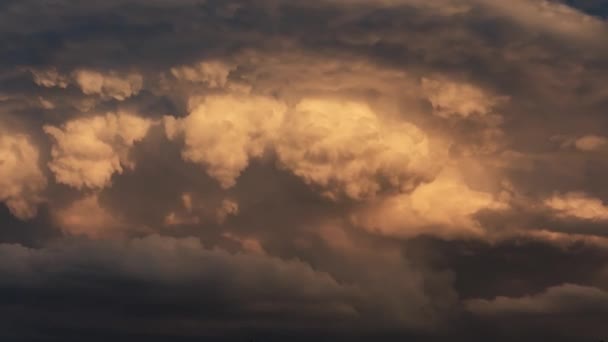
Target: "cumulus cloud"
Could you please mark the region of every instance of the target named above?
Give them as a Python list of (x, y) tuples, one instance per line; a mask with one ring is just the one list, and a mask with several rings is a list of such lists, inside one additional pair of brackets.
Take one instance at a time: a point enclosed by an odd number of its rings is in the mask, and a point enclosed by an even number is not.
[(436, 163), (439, 154), (434, 154), (432, 143), (424, 132), (412, 124), (405, 122), (388, 122), (381, 118), (366, 104), (357, 102), (325, 99), (306, 99), (298, 103), (292, 113), (288, 116), (281, 132), (281, 137), (276, 146), (277, 154), (281, 165), (303, 179), (307, 183), (320, 188), (327, 197), (336, 199), (344, 195), (353, 199), (363, 199), (372, 197), (387, 187), (402, 191), (410, 191), (420, 183), (430, 180), (435, 176), (437, 169)]
[(608, 206), (605, 205), (601, 199), (595, 198), (581, 192), (570, 192), (563, 194), (556, 194), (544, 201), (545, 205), (557, 213), (558, 216), (563, 217), (568, 217), (596, 221), (596, 220), (603, 221), (608, 220)]
[(432, 105), (436, 115), (446, 118), (456, 116), (465, 118), (475, 115), (482, 116), (490, 114), (495, 106), (505, 101), (505, 98), (489, 94), (481, 88), (469, 84), (456, 82), (443, 78), (422, 78), (422, 88), (428, 100)]
[(105, 99), (113, 99), (121, 101), (138, 94), (143, 89), (143, 76), (136, 72), (132, 72), (121, 74), (115, 71), (103, 72), (86, 69), (80, 69), (76, 70), (70, 74), (65, 74), (60, 72), (55, 68), (35, 70), (30, 70), (35, 83), (40, 86), (48, 88), (58, 87), (59, 88), (66, 88), (71, 84), (76, 84), (85, 95), (97, 95)]
[(168, 213), (164, 219), (164, 224), (168, 226), (195, 225), (213, 222), (219, 224), (223, 224), (228, 217), (237, 215), (239, 211), (239, 205), (235, 200), (229, 199), (201, 198), (190, 193), (185, 193), (181, 195), (181, 205)]
[(219, 61), (202, 61), (195, 65), (191, 66), (180, 66), (171, 68), (171, 73), (176, 79), (197, 83), (202, 83), (206, 85), (210, 88), (222, 88), (226, 86), (229, 74), (234, 68), (223, 62)]
[(74, 79), (76, 83), (85, 95), (99, 95), (105, 98), (112, 98), (121, 101), (138, 94), (141, 90), (143, 85), (143, 77), (137, 73), (130, 73), (122, 75), (115, 72), (103, 73), (91, 70), (77, 70), (74, 74)]
[(498, 197), (491, 193), (471, 189), (464, 181), (462, 176), (457, 169), (448, 168), (443, 170), (436, 179), (431, 182), (421, 185), (410, 193), (389, 196), (378, 201), (369, 207), (352, 214), (353, 223), (371, 232), (394, 237), (409, 238), (421, 235), (431, 235), (449, 238), (480, 236), (485, 233), (480, 223), (476, 221), (474, 214), (484, 209), (500, 210), (508, 208), (508, 204)]
[(200, 104), (194, 105), (191, 112), (186, 118), (178, 119), (171, 117), (165, 117), (165, 126), (168, 137), (174, 139), (179, 135), (183, 135), (184, 147), (182, 154), (184, 160), (199, 164), (206, 170), (207, 174), (215, 179), (226, 189), (234, 186), (239, 175), (247, 166), (251, 158), (258, 158), (262, 156), (265, 150), (277, 137), (287, 106), (281, 102), (269, 97), (237, 95), (219, 95), (206, 97)]
[(36, 216), (37, 205), (43, 201), (42, 192), (48, 183), (39, 165), (39, 150), (26, 135), (16, 134), (0, 131), (0, 201), (4, 202), (15, 216), (22, 219), (28, 219)]
[[(34, 339), (71, 340), (64, 335), (104, 331), (99, 338), (116, 340), (202, 338), (209, 330), (226, 339), (226, 333), (253, 326), (255, 331), (291, 330), (293, 336), (320, 328), (336, 341), (341, 333), (382, 340), (359, 332), (407, 334), (425, 326), (430, 339), (479, 340), (460, 336), (469, 321), (512, 325), (501, 313), (528, 318), (527, 313), (584, 313), (592, 301), (604, 302), (602, 270), (608, 265), (606, 172), (607, 82), (606, 21), (572, 8), (581, 1), (411, 0), (236, 1), (108, 0), (100, 3), (20, 0), (0, 4), (0, 82), (0, 116), (11, 125), (0, 134), (0, 219), (0, 286), (7, 295), (0, 308), (0, 339)], [(560, 317), (560, 325), (576, 331), (573, 321)], [(417, 340), (427, 336), (395, 336), (394, 340)], [(14, 219), (32, 217), (39, 203), (40, 215), (29, 221)], [(45, 172), (57, 181), (46, 186)], [(527, 340), (526, 336), (510, 336), (504, 340)], [(476, 315), (462, 314), (463, 305)]]
[(52, 159), (48, 165), (55, 176), (56, 181), (79, 189), (85, 188), (102, 188), (110, 185), (112, 175), (121, 173), (126, 169), (132, 169), (136, 166), (130, 159), (129, 154), (130, 148), (145, 137), (152, 123), (151, 121), (125, 112), (119, 112), (116, 114), (112, 113), (90, 117), (73, 119), (58, 127), (48, 125), (44, 127), (44, 131), (53, 138)]
[(126, 230), (125, 224), (119, 220), (116, 216), (100, 205), (97, 193), (77, 200), (65, 208), (57, 210), (54, 215), (57, 223), (64, 233), (77, 236), (86, 236), (90, 238), (98, 238), (112, 236), (112, 233), (122, 233), (121, 230)]
[(53, 87), (66, 88), (69, 83), (69, 79), (67, 76), (60, 74), (56, 69), (52, 68), (47, 70), (31, 70), (33, 77), (34, 81), (37, 85), (49, 88)]

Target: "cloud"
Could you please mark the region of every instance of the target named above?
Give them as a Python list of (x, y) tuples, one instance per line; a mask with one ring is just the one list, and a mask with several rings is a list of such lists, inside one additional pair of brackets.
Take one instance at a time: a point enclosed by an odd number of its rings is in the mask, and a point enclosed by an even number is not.
[[(151, 331), (149, 323), (156, 322), (176, 336), (200, 335), (203, 327), (227, 328), (231, 326), (248, 330), (258, 330), (277, 321), (287, 322), (294, 327), (313, 326), (331, 317), (337, 325), (357, 319), (360, 296), (356, 287), (340, 284), (327, 273), (321, 272), (298, 260), (286, 260), (258, 254), (231, 254), (220, 250), (206, 249), (197, 238), (175, 238), (153, 235), (147, 237), (125, 241), (97, 241), (61, 242), (42, 249), (30, 249), (20, 245), (0, 244), (0, 256), (12, 262), (0, 262), (1, 286), (12, 293), (13, 298), (21, 301), (32, 295), (41, 299), (31, 312), (42, 315), (56, 306), (52, 294), (61, 296), (64, 309), (53, 317), (57, 327), (77, 326), (94, 317), (98, 317), (97, 324), (105, 325), (118, 319), (130, 321), (137, 317), (129, 330), (139, 333)], [(187, 319), (197, 321), (196, 325), (178, 329), (169, 323)], [(213, 317), (219, 312), (232, 319), (219, 324)], [(82, 305), (90, 300), (93, 293), (102, 300), (95, 305)], [(116, 333), (123, 331), (119, 323), (108, 330)], [(100, 286), (109, 289), (122, 289), (117, 291), (100, 290)], [(41, 329), (42, 325), (34, 324), (31, 329)], [(88, 274), (80, 272), (81, 268), (91, 270)], [(6, 313), (8, 301), (2, 306)], [(113, 314), (120, 306), (123, 310)], [(140, 284), (133, 288), (129, 284)], [(74, 310), (80, 307), (76, 316)]]
[(419, 184), (433, 178), (437, 172), (436, 159), (431, 142), (424, 132), (412, 124), (404, 122), (386, 122), (381, 118), (366, 104), (356, 102), (324, 99), (305, 99), (300, 102), (286, 120), (276, 147), (278, 158), (282, 166), (289, 170), (309, 184), (320, 188), (325, 196), (336, 199), (344, 195), (353, 199), (363, 199), (372, 197), (387, 187), (401, 191), (410, 191)]
[(181, 206), (169, 212), (164, 219), (164, 224), (168, 226), (193, 225), (197, 225), (205, 223), (212, 222), (219, 224), (223, 224), (229, 216), (237, 216), (240, 208), (237, 201), (230, 199), (201, 198), (191, 193), (184, 193), (181, 197)]
[(594, 287), (568, 284), (558, 286), (550, 287), (543, 292), (535, 295), (516, 298), (506, 297), (498, 297), (491, 300), (475, 299), (467, 302), (467, 309), (475, 314), (487, 316), (490, 315), (512, 315), (525, 314), (529, 315), (548, 314), (583, 314), (590, 313), (599, 314), (608, 312), (608, 293), (599, 289)]
[[(515, 334), (504, 340), (529, 340), (516, 321), (529, 319), (526, 309), (540, 306), (539, 312), (586, 312), (560, 308), (563, 288), (578, 293), (572, 301), (586, 304), (607, 286), (602, 272), (608, 263), (606, 235), (608, 192), (605, 131), (608, 67), (605, 20), (559, 1), (425, 0), (218, 1), (110, 0), (102, 2), (4, 1), (0, 7), (0, 113), (3, 127), (0, 137), (0, 221), (5, 223), (0, 231), (0, 286), (6, 295), (0, 309), (0, 331), (6, 340), (71, 339), (157, 340), (203, 339), (232, 339), (231, 331), (286, 332), (273, 340), (293, 339), (311, 331), (328, 340), (357, 337), (363, 340), (406, 340), (478, 340), (461, 331), (490, 331), (484, 340), (501, 340), (492, 334)], [(585, 332), (596, 333), (605, 323), (574, 314), (557, 315), (558, 325), (531, 329), (530, 335), (558, 326), (574, 332), (586, 318)], [(513, 314), (472, 315), (463, 311), (471, 301), (489, 313), (502, 296)], [(21, 221), (8, 210), (24, 218), (40, 212), (33, 220)]]
[(602, 20), (577, 10), (563, 3), (544, 0), (542, 1), (518, 0), (514, 1), (509, 5), (488, 0), (480, 0), (479, 3), (509, 18), (514, 21), (525, 25), (532, 29), (540, 30), (552, 35), (570, 40), (576, 40), (594, 43), (598, 37), (606, 33), (606, 25)]
[(90, 117), (73, 119), (58, 127), (48, 125), (44, 126), (44, 131), (54, 139), (54, 144), (52, 150), (52, 159), (49, 163), (49, 167), (54, 174), (56, 181), (79, 189), (85, 188), (102, 188), (110, 185), (112, 174), (121, 174), (125, 169), (132, 169), (136, 166), (129, 158), (129, 150), (137, 142), (145, 137), (152, 122), (129, 113), (120, 112)]
[(57, 224), (65, 234), (77, 236), (85, 236), (91, 238), (95, 238), (112, 237), (112, 235), (119, 235), (134, 227), (128, 227), (114, 214), (101, 206), (97, 194), (92, 194), (75, 201), (65, 208), (60, 209), (54, 212), (54, 216)]
[(221, 88), (225, 87), (228, 81), (228, 77), (233, 68), (225, 63), (218, 61), (203, 61), (193, 66), (183, 66), (171, 68), (171, 73), (176, 79), (197, 83), (202, 83), (211, 88)]
[(66, 88), (69, 84), (69, 80), (66, 76), (62, 75), (55, 69), (52, 68), (48, 70), (31, 70), (32, 76), (33, 74), (34, 81), (37, 85), (49, 88), (52, 87)]
[(18, 134), (13, 134), (6, 132), (0, 132), (0, 201), (4, 202), (14, 215), (22, 219), (29, 219), (35, 216), (37, 211), (37, 205), (43, 201), (42, 192), (47, 187), (47, 181), (45, 176), (39, 165), (40, 154), (38, 149), (26, 135)]
[(506, 99), (488, 94), (484, 90), (472, 85), (464, 83), (459, 83), (445, 79), (438, 79), (422, 78), (422, 87), (428, 99), (432, 105), (436, 115), (446, 118), (453, 116), (459, 116), (465, 118), (476, 115), (482, 116), (487, 115), (493, 112), (495, 106), (504, 101)]
[(597, 150), (604, 146), (608, 143), (608, 139), (604, 137), (592, 135), (588, 135), (577, 139), (574, 143), (574, 146), (578, 149), (582, 151), (592, 151)]
[(365, 208), (352, 214), (353, 223), (373, 233), (402, 238), (409, 238), (421, 235), (429, 235), (450, 238), (477, 236), (483, 236), (485, 232), (482, 225), (476, 220), (474, 215), (483, 209), (500, 210), (508, 208), (508, 203), (503, 202), (499, 197), (491, 193), (471, 189), (464, 181), (461, 173), (455, 169), (447, 168), (442, 171), (434, 181), (421, 185), (410, 193), (388, 196)]
[(69, 74), (62, 74), (55, 68), (51, 67), (50, 69), (31, 70), (34, 81), (37, 85), (48, 88), (58, 87), (59, 88), (66, 88), (72, 83), (77, 85), (85, 95), (98, 95), (104, 99), (113, 99), (121, 101), (138, 94), (143, 89), (143, 77), (140, 73), (133, 72), (122, 74), (114, 71), (102, 72), (86, 69), (78, 69)]
[(562, 148), (574, 148), (580, 151), (586, 152), (601, 151), (604, 146), (608, 143), (608, 139), (602, 136), (591, 134), (587, 134), (589, 135), (584, 135), (577, 138), (574, 138), (562, 135), (558, 135), (550, 138), (552, 140), (560, 143)]
[(556, 212), (559, 217), (571, 217), (585, 220), (600, 221), (604, 221), (608, 220), (608, 206), (604, 205), (601, 199), (591, 197), (585, 193), (577, 192), (571, 192), (563, 194), (556, 194), (544, 201), (545, 205)]
[(105, 98), (112, 98), (121, 101), (138, 94), (141, 90), (143, 85), (143, 77), (137, 73), (131, 73), (123, 75), (114, 72), (110, 72), (105, 74), (91, 70), (77, 70), (74, 74), (74, 79), (76, 83), (85, 95), (99, 95)]
[(239, 175), (245, 169), (252, 158), (260, 158), (269, 144), (277, 137), (286, 109), (286, 105), (272, 98), (257, 96), (227, 95), (219, 95), (205, 98), (200, 104), (194, 105), (191, 112), (186, 118), (178, 119), (169, 116), (164, 119), (167, 134), (170, 139), (175, 139), (178, 134), (183, 134), (184, 146), (182, 153), (184, 160), (199, 164), (204, 167), (208, 175), (214, 178), (226, 189), (234, 186)]

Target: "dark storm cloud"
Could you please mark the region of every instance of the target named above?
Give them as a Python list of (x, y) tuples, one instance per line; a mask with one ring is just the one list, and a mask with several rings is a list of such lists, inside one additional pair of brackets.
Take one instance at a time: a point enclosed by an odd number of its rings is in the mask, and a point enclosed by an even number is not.
[[(1, 305), (3, 313), (9, 321), (3, 324), (32, 327), (32, 332), (45, 328), (46, 324), (19, 322), (28, 319), (25, 315), (49, 317), (56, 329), (77, 328), (84, 326), (95, 328), (106, 327), (106, 333), (165, 333), (174, 336), (213, 335), (235, 329), (235, 334), (255, 330), (295, 332), (305, 328), (310, 333), (336, 333), (351, 334), (370, 333), (387, 324), (385, 328), (402, 330), (397, 324), (403, 317), (384, 317), (381, 321), (375, 318), (375, 310), (386, 310), (357, 283), (339, 283), (328, 273), (316, 271), (307, 264), (298, 260), (230, 253), (216, 249), (205, 249), (197, 238), (178, 239), (152, 235), (145, 238), (119, 242), (78, 240), (58, 241), (40, 249), (29, 249), (20, 245), (3, 244), (0, 248), (4, 262), (1, 267), (4, 279), (0, 285), (4, 294)], [(325, 319), (332, 319), (332, 327), (322, 324)], [(412, 293), (408, 301), (417, 302), (416, 293)], [(359, 321), (359, 328), (352, 331), (354, 321)], [(151, 329), (150, 322), (157, 327)]]

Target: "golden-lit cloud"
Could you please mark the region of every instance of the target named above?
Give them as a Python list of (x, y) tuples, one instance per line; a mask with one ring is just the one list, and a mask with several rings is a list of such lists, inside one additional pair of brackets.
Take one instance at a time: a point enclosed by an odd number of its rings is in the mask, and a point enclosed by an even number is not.
[(576, 148), (582, 151), (592, 151), (600, 149), (608, 144), (608, 139), (604, 137), (600, 136), (592, 135), (586, 135), (575, 140), (574, 145)]
[(206, 85), (210, 88), (222, 88), (226, 86), (230, 72), (234, 68), (220, 61), (203, 61), (191, 66), (183, 66), (171, 68), (171, 73), (176, 79), (197, 83), (202, 83)]
[(455, 116), (464, 118), (475, 115), (482, 116), (490, 114), (495, 106), (506, 99), (505, 98), (491, 95), (486, 92), (482, 89), (470, 84), (456, 82), (446, 79), (422, 78), (422, 87), (425, 94), (432, 106), (436, 115), (446, 118)]
[(412, 124), (405, 122), (389, 122), (382, 119), (365, 103), (349, 101), (311, 98), (300, 101), (287, 118), (276, 146), (277, 155), (282, 166), (301, 178), (307, 183), (320, 188), (325, 196), (335, 199), (343, 195), (353, 199), (363, 199), (372, 197), (385, 188), (389, 187), (401, 191), (410, 191), (420, 183), (432, 179), (437, 171), (438, 154), (434, 154), (432, 144), (424, 132)]
[(228, 217), (237, 215), (239, 211), (239, 205), (235, 200), (229, 199), (224, 199), (220, 201), (207, 200), (195, 197), (192, 193), (183, 193), (181, 196), (181, 204), (168, 213), (164, 219), (164, 225), (169, 226), (196, 225), (203, 225), (212, 222), (219, 224), (223, 224)]
[(60, 72), (55, 68), (47, 69), (31, 69), (30, 71), (36, 84), (42, 87), (51, 88), (55, 87), (60, 88), (67, 88), (70, 84), (74, 84), (79, 87), (83, 94), (88, 95), (97, 95), (104, 99), (113, 99), (121, 101), (138, 94), (143, 89), (143, 76), (136, 72), (131, 72), (122, 74), (114, 71), (104, 72), (86, 69), (78, 69), (70, 74), (65, 74)]
[(75, 201), (67, 207), (59, 210), (54, 213), (55, 220), (65, 234), (80, 236), (85, 236), (91, 238), (98, 238), (110, 236), (117, 233), (121, 234), (121, 229), (125, 229), (125, 224), (106, 209), (101, 206), (97, 194), (92, 194)]
[(508, 204), (501, 198), (491, 193), (471, 189), (465, 182), (463, 177), (457, 169), (448, 168), (443, 170), (436, 179), (429, 183), (423, 184), (410, 193), (400, 194), (381, 199), (369, 207), (352, 214), (353, 223), (371, 232), (378, 233), (383, 235), (407, 238), (425, 234), (452, 238), (472, 236), (482, 236), (484, 232), (483, 228), (475, 219), (473, 215), (484, 209), (500, 210), (508, 208)]
[(37, 211), (37, 205), (42, 202), (42, 192), (45, 188), (47, 184), (47, 180), (39, 166), (39, 150), (26, 135), (17, 134), (13, 134), (6, 132), (0, 132), (0, 201), (4, 202), (15, 216), (21, 219), (28, 219), (34, 217)]
[(547, 207), (556, 212), (557, 215), (561, 217), (568, 217), (586, 220), (595, 220), (604, 221), (608, 220), (608, 206), (605, 205), (601, 199), (595, 198), (581, 192), (571, 192), (563, 194), (556, 194), (544, 201), (544, 203)]
[[(435, 341), (453, 335), (456, 340), (478, 341), (467, 325), (486, 331), (521, 331), (510, 324), (528, 315), (558, 318), (569, 329), (568, 316), (605, 312), (608, 260), (608, 192), (604, 175), (608, 169), (608, 118), (605, 114), (608, 23), (598, 14), (575, 9), (583, 0), (433, 0), (212, 1), (120, 0), (47, 4), (24, 0), (0, 6), (0, 102), (0, 283), (12, 296), (1, 307), (0, 340), (6, 339), (4, 326), (22, 328), (25, 335), (64, 341), (61, 331), (107, 331), (121, 341), (126, 328), (131, 336), (164, 336), (168, 339), (237, 340), (253, 331), (292, 334), (312, 341), (326, 335), (340, 341), (362, 336), (381, 341), (375, 334), (406, 340), (414, 336)], [(518, 340), (509, 336), (489, 336), (485, 339)], [(58, 294), (66, 310), (56, 310)], [(58, 327), (51, 331), (36, 321)], [(492, 330), (493, 323), (510, 327)], [(23, 336), (8, 329), (11, 338)]]
[(37, 85), (49, 88), (55, 87), (64, 88), (68, 86), (69, 82), (69, 78), (66, 76), (59, 73), (55, 68), (52, 68), (47, 70), (31, 70), (34, 81)]
[(110, 185), (112, 174), (120, 174), (126, 169), (132, 169), (136, 166), (129, 157), (130, 148), (138, 141), (143, 140), (152, 124), (152, 121), (124, 112), (118, 112), (117, 114), (111, 113), (104, 115), (74, 119), (67, 122), (60, 127), (50, 126), (44, 126), (44, 131), (53, 138), (52, 159), (48, 165), (55, 176), (56, 181), (79, 189), (84, 188), (102, 188)]
[(143, 77), (137, 73), (130, 73), (122, 75), (115, 72), (103, 73), (97, 71), (82, 69), (84, 70), (77, 70), (74, 74), (74, 78), (76, 83), (85, 95), (99, 95), (105, 98), (112, 98), (121, 101), (138, 94), (141, 90), (143, 85)]
[(199, 164), (204, 168), (208, 175), (214, 178), (225, 188), (229, 188), (235, 185), (240, 174), (247, 166), (251, 158), (258, 158), (262, 156), (265, 150), (277, 137), (287, 106), (281, 102), (269, 97), (238, 95), (219, 95), (205, 98), (200, 104), (194, 105), (190, 114), (181, 120), (170, 116), (165, 117), (165, 128), (169, 138), (174, 139), (183, 135), (184, 147), (182, 154), (184, 160)]

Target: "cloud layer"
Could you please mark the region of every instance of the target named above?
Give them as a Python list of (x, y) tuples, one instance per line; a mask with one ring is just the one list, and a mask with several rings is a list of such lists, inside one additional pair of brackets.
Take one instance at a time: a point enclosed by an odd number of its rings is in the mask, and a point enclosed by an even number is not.
[(61, 0), (46, 3), (24, 0), (0, 4), (0, 254), (0, 289), (7, 295), (0, 299), (0, 339), (10, 341), (147, 340), (154, 341), (231, 340), (420, 340), (571, 341), (604, 339), (608, 277), (607, 90), (606, 7), (601, 1), (489, 0), (423, 0), (218, 1), (110, 0), (99, 4)]

